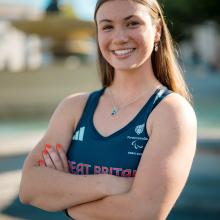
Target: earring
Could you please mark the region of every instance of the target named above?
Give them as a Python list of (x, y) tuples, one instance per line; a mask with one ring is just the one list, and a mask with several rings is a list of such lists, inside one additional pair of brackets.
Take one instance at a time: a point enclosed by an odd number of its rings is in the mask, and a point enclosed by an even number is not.
[(157, 52), (159, 47), (158, 48), (158, 44), (159, 43), (155, 42), (154, 47), (155, 52)]

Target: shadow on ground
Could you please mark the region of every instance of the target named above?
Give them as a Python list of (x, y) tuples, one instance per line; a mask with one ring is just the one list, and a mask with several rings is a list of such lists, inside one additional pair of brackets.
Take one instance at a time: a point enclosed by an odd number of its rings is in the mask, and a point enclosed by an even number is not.
[(46, 220), (50, 219), (57, 220), (67, 219), (64, 214), (65, 213), (59, 212), (50, 213), (34, 207), (28, 205), (24, 205), (20, 203), (18, 196), (7, 208), (2, 211), (2, 213), (8, 216), (24, 219), (37, 220)]

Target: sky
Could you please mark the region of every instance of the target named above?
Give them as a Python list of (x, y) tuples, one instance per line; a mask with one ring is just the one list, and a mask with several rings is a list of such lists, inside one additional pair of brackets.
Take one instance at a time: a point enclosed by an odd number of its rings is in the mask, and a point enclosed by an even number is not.
[[(84, 19), (88, 20), (93, 19), (93, 13), (95, 6), (96, 0), (61, 0), (61, 2), (69, 2), (72, 4), (73, 4), (76, 14), (80, 16), (83, 20)], [(44, 9), (47, 5), (49, 1), (50, 0), (0, 0), (0, 3), (20, 4), (28, 4), (33, 5), (39, 8)]]

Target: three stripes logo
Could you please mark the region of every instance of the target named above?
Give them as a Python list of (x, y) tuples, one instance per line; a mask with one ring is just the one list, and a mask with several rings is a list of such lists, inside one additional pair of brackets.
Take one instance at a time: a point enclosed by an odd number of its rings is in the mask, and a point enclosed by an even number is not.
[(74, 140), (83, 141), (84, 134), (85, 128), (86, 127), (82, 127), (77, 131), (76, 131), (72, 139)]

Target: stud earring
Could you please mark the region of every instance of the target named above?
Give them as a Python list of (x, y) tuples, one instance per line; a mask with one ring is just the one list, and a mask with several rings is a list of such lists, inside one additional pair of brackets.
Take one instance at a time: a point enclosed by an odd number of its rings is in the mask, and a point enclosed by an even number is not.
[(158, 44), (159, 43), (155, 42), (154, 47), (154, 51), (157, 52), (159, 47), (158, 48)]

